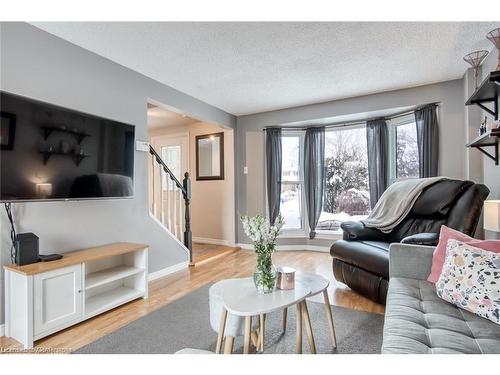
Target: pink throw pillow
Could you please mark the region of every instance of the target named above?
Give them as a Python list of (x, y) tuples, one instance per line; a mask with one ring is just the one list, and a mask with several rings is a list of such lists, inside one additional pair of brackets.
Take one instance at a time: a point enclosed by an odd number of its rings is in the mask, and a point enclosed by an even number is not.
[(445, 261), (447, 244), (449, 239), (453, 239), (478, 248), (496, 253), (500, 253), (500, 240), (481, 240), (475, 239), (463, 233), (442, 225), (440, 231), (439, 242), (433, 254), (431, 272), (427, 280), (428, 281), (434, 283), (438, 281), (440, 275)]

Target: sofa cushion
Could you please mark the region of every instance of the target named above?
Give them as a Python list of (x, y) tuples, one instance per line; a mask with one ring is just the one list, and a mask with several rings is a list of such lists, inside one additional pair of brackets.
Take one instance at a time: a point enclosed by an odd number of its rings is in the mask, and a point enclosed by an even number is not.
[(462, 242), (450, 239), (447, 246), (446, 259), (442, 272), (436, 285), (437, 295), (444, 300), (484, 318), (488, 319), (496, 324), (500, 324), (500, 255), (468, 245)]
[(378, 241), (352, 241), (338, 240), (332, 247), (330, 252), (333, 257), (337, 259), (368, 271), (374, 274), (379, 275), (387, 279), (389, 278), (389, 249), (390, 243)]
[(436, 294), (434, 284), (423, 280), (393, 277), (390, 281), (386, 307), (382, 353), (495, 353), (500, 354), (500, 326), (476, 315), (461, 309), (440, 299)]
[(442, 271), (445, 260), (448, 241), (451, 239), (457, 240), (476, 247), (496, 253), (500, 253), (500, 241), (496, 240), (477, 240), (463, 233), (447, 227), (443, 225), (440, 230), (439, 242), (434, 252), (431, 272), (427, 280), (434, 283), (437, 282)]

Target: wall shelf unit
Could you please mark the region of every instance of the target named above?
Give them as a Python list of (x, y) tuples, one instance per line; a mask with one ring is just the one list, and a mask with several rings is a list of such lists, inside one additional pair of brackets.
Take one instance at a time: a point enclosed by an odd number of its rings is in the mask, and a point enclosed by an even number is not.
[(67, 253), (61, 259), (50, 262), (40, 262), (23, 266), (9, 265), (5, 266), (6, 336), (14, 338), (28, 348), (34, 346), (32, 342), (138, 298), (147, 298), (148, 294), (148, 249), (146, 245), (130, 243), (117, 243), (104, 246)]
[[(466, 102), (466, 106), (472, 105), (476, 105), (491, 115), (498, 121), (499, 115), (498, 99), (500, 95), (500, 71), (493, 71), (486, 77)], [(499, 165), (499, 154), (500, 128), (496, 128), (488, 131), (484, 134), (474, 139), (473, 141), (466, 145), (466, 147), (476, 148), (486, 156), (494, 161), (495, 165)], [(490, 148), (493, 147), (493, 153), (491, 153), (485, 148)]]
[[(499, 164), (499, 152), (500, 132), (500, 128), (492, 129), (488, 131), (484, 134), (476, 138), (470, 143), (465, 146), (477, 149), (495, 162), (495, 166)], [(485, 149), (485, 147), (493, 147), (493, 155)]]
[[(493, 116), (494, 116), (495, 120), (498, 120), (499, 113), (498, 106), (498, 98), (500, 94), (500, 71), (493, 71), (487, 76), (467, 101), (465, 105), (476, 105)], [(485, 105), (485, 103), (493, 104), (493, 108), (490, 108)]]

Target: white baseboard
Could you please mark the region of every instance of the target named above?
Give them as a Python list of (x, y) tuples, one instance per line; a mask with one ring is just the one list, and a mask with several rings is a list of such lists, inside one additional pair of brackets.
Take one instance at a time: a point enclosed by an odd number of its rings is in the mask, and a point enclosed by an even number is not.
[(148, 274), (148, 281), (152, 281), (166, 276), (179, 271), (185, 269), (189, 267), (189, 262), (182, 262), (175, 265), (162, 269), (158, 271), (152, 272)]
[(216, 239), (199, 237), (193, 237), (192, 240), (195, 243), (210, 244), (234, 247), (237, 245), (227, 240)]
[[(276, 248), (277, 251), (311, 251), (324, 252), (328, 252), (330, 251), (330, 247), (326, 246), (308, 245), (277, 245)], [(240, 243), (236, 245), (240, 247), (240, 248), (248, 250), (253, 250), (253, 244), (248, 244)]]
[(0, 326), (0, 337), (5, 336), (5, 325), (3, 324), (1, 325)]

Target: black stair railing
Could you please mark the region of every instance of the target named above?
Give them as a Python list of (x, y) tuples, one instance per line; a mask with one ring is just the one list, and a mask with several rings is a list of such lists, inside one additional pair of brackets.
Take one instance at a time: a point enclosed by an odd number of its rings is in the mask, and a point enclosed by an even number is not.
[[(182, 198), (184, 202), (184, 226), (183, 241), (184, 245), (189, 251), (189, 262), (192, 263), (192, 235), (190, 221), (190, 210), (191, 188), (191, 183), (189, 173), (185, 171), (182, 184), (177, 178), (153, 147), (150, 144), (149, 151), (152, 156), (152, 165), (153, 169), (152, 174), (153, 182), (153, 214), (156, 215), (155, 190), (155, 162), (171, 181), (182, 195)], [(160, 179), (161, 201), (162, 213), (161, 211), (162, 222), (165, 225), (163, 218), (164, 213), (163, 210), (163, 191), (162, 182)], [(174, 220), (176, 219), (175, 210), (175, 200), (174, 203)], [(167, 212), (170, 221), (171, 213)], [(173, 228), (169, 225), (166, 226), (170, 230)]]

